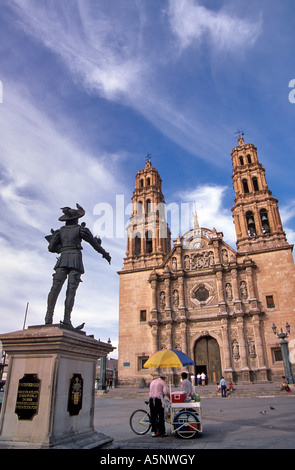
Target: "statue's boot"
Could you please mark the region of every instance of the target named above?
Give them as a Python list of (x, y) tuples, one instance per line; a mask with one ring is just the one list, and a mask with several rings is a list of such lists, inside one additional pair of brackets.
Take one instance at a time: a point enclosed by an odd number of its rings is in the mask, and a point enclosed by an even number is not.
[(48, 295), (47, 304), (47, 310), (45, 318), (45, 324), (52, 324), (54, 311), (57, 300), (63, 285), (67, 277), (67, 271), (59, 267), (53, 275), (53, 283), (50, 291)]
[(74, 304), (76, 292), (80, 282), (81, 282), (81, 274), (79, 271), (75, 270), (71, 270), (68, 276), (68, 284), (66, 293), (65, 306), (65, 310), (63, 324), (70, 327), (73, 327), (71, 321), (71, 314)]

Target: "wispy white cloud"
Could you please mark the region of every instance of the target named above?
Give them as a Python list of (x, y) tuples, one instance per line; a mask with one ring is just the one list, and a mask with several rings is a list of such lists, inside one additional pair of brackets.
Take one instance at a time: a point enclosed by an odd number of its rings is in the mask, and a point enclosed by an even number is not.
[(286, 205), (282, 205), (280, 208), (280, 213), (282, 222), (286, 235), (287, 239), (290, 244), (295, 244), (295, 233), (294, 229), (290, 228), (290, 226), (295, 217), (295, 199), (291, 199)]
[[(80, 201), (81, 205), (88, 203), (88, 210), (92, 210), (99, 198), (107, 199), (111, 193), (110, 188), (121, 187), (115, 175), (110, 172), (112, 155), (107, 163), (104, 153), (93, 155), (84, 149), (75, 136), (70, 133), (66, 134), (47, 117), (46, 111), (33, 105), (33, 101), (26, 98), (21, 88), (14, 83), (6, 81), (6, 99), (1, 108), (0, 121), (2, 136), (0, 144), (2, 173), (0, 193), (3, 202), (14, 219), (35, 228), (40, 229), (51, 215), (50, 208), (56, 210), (62, 205), (69, 205)], [(99, 160), (102, 156), (103, 163)]]
[(230, 15), (222, 10), (216, 11), (211, 10), (199, 4), (198, 0), (170, 0), (169, 5), (170, 21), (172, 29), (179, 41), (181, 48), (184, 49), (192, 45), (199, 44), (203, 39), (208, 39), (216, 51), (241, 51), (241, 48), (249, 48), (255, 43), (261, 31), (262, 23), (261, 18), (255, 21), (250, 21), (244, 18), (240, 18)]
[(178, 193), (178, 198), (184, 201), (190, 202), (193, 206), (194, 203), (197, 214), (199, 223), (201, 227), (211, 229), (216, 228), (217, 231), (222, 231), (224, 235), (224, 241), (236, 249), (235, 243), (236, 239), (231, 210), (223, 205), (225, 194), (228, 189), (226, 186), (211, 184), (207, 184), (205, 185), (198, 185), (196, 188)]
[[(63, 131), (61, 115), (57, 126), (47, 115), (46, 110), (34, 105), (33, 99), (29, 100), (23, 88), (6, 79), (5, 102), (1, 104), (0, 125), (2, 132), (0, 144), (1, 161), (0, 176), (0, 202), (3, 214), (0, 235), (1, 266), (5, 275), (0, 287), (3, 313), (2, 330), (10, 328), (21, 328), (26, 302), (30, 301), (29, 318), (30, 324), (42, 323), (45, 315), (47, 294), (50, 288), (55, 257), (47, 251), (47, 243), (43, 237), (49, 233), (51, 227), (57, 228), (62, 224), (57, 220), (61, 214), (60, 207), (67, 205), (74, 207), (77, 201), (86, 209), (85, 221), (91, 230), (95, 220), (92, 212), (98, 200), (111, 201), (115, 192), (123, 192), (124, 188), (114, 170), (112, 162), (116, 158), (113, 153), (109, 159), (104, 151), (95, 155), (84, 149), (73, 129), (66, 134)], [(77, 305), (74, 323), (87, 320), (88, 326), (93, 319), (93, 312), (100, 320), (94, 319), (94, 324), (102, 324), (105, 315), (108, 319), (108, 323), (116, 327), (118, 311), (111, 302), (115, 299), (108, 294), (108, 288), (105, 276), (116, 279), (115, 269), (119, 269), (123, 255), (116, 243), (112, 250), (112, 240), (104, 241), (105, 248), (115, 257), (115, 264), (110, 268), (102, 258), (90, 248), (85, 250), (85, 270), (96, 286), (86, 283), (84, 290), (84, 303)], [(56, 321), (61, 320), (64, 300), (62, 294)], [(5, 317), (5, 310), (15, 312), (15, 317)]]
[[(137, 13), (138, 7), (132, 3), (132, 8), (116, 4), (115, 8), (111, 9), (107, 2), (96, 3), (81, 1), (73, 2), (70, 7), (68, 3), (54, 3), (54, 7), (34, 0), (23, 1), (19, 0), (12, 0), (19, 17), (19, 21), (27, 32), (35, 37), (60, 57), (71, 71), (75, 79), (91, 90), (95, 90), (108, 99), (115, 99), (122, 98), (132, 90), (145, 69), (145, 62), (140, 52), (140, 11)], [(134, 17), (134, 22), (130, 22), (130, 15)]]
[[(212, 115), (208, 116), (206, 108), (199, 103), (197, 108), (190, 112), (187, 101), (177, 102), (177, 89), (172, 90), (175, 96), (171, 95), (170, 80), (176, 58), (174, 51), (173, 37), (177, 37), (182, 47), (187, 47), (203, 38), (212, 42), (214, 50), (220, 49), (229, 50), (252, 46), (255, 42), (260, 30), (260, 22), (252, 22), (231, 16), (227, 13), (210, 11), (192, 0), (170, 0), (168, 13), (159, 7), (158, 15), (161, 19), (155, 17), (156, 13), (139, 2), (130, 4), (115, 2), (111, 8), (109, 2), (103, 1), (98, 3), (82, 0), (72, 3), (71, 7), (66, 3), (55, 4), (53, 9), (50, 5), (31, 0), (24, 2), (20, 0), (12, 0), (20, 23), (25, 30), (61, 58), (66, 67), (71, 71), (73, 79), (84, 88), (109, 100), (123, 102), (140, 113), (165, 135), (188, 151), (210, 161), (214, 164), (220, 163), (220, 159), (215, 158), (218, 148), (208, 134), (214, 126), (215, 140), (222, 141), (222, 136), (229, 132), (225, 124), (214, 125)], [(150, 28), (154, 21), (161, 29), (161, 34), (150, 37)], [(152, 39), (153, 51), (148, 47)], [(168, 84), (169, 91), (163, 83)]]

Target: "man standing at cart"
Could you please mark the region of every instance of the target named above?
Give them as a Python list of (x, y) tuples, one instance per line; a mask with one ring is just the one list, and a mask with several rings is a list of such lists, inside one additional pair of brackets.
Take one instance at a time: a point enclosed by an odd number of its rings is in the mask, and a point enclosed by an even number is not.
[(193, 388), (192, 384), (188, 378), (188, 374), (186, 372), (182, 372), (181, 375), (182, 380), (181, 389), (182, 391), (186, 392), (186, 396), (185, 401), (187, 401), (191, 399), (193, 392)]
[(170, 397), (169, 389), (165, 381), (166, 376), (160, 373), (159, 376), (151, 382), (150, 386), (149, 397), (149, 403), (151, 419), (152, 431), (152, 437), (158, 437), (156, 436), (166, 437), (167, 435), (165, 429), (164, 411), (163, 402), (165, 396)]

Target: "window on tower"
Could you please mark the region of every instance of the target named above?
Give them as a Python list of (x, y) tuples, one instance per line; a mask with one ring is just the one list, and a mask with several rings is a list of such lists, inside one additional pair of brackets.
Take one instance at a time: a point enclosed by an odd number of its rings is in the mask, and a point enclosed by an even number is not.
[(135, 238), (134, 249), (134, 253), (135, 255), (139, 255), (141, 251), (141, 239), (139, 235), (136, 235)]
[(146, 310), (140, 310), (140, 322), (146, 322), (147, 319)]
[(242, 156), (239, 157), (240, 163), (243, 167), (244, 163), (244, 160)]
[(252, 163), (251, 156), (249, 153), (247, 156), (248, 163), (251, 164)]
[(138, 202), (138, 204), (137, 202), (135, 207), (137, 215), (142, 215), (143, 211), (143, 206), (141, 201)]
[(273, 295), (267, 295), (266, 298), (266, 304), (268, 309), (275, 308), (274, 298)]
[(254, 191), (259, 191), (258, 181), (256, 177), (253, 177), (252, 179), (253, 187)]
[(151, 231), (147, 231), (146, 234), (146, 253), (152, 253), (152, 235)]
[(257, 235), (253, 212), (249, 211), (246, 214), (246, 218), (248, 231), (248, 235), (251, 237), (253, 237)]
[(246, 179), (242, 180), (242, 182), (245, 195), (247, 193), (249, 193), (249, 189), (247, 180)]
[(266, 209), (261, 209), (260, 211), (260, 215), (262, 228), (262, 232), (265, 234), (270, 233), (270, 228), (269, 224), (268, 215)]

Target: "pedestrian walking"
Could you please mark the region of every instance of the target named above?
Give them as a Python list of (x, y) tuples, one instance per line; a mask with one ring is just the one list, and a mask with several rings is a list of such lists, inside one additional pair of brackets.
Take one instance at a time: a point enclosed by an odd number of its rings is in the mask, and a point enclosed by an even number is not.
[(227, 385), (227, 383), (223, 376), (220, 382), (221, 391), (221, 395), (222, 397), (226, 397)]
[(201, 380), (202, 386), (204, 386), (206, 381), (206, 375), (203, 371), (201, 374)]

